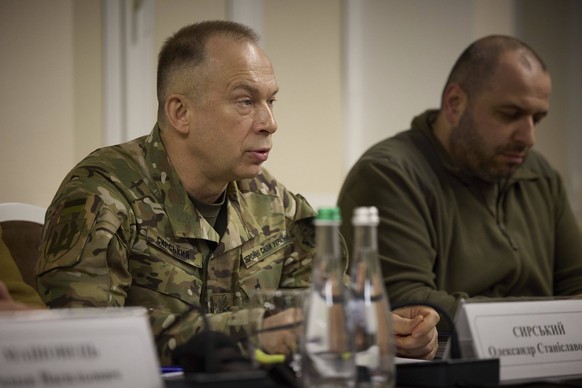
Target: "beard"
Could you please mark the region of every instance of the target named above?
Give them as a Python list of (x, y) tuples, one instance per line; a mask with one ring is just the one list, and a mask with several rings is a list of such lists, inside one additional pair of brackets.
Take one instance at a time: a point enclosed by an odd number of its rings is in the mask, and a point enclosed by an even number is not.
[(499, 160), (501, 155), (508, 152), (515, 153), (527, 154), (528, 147), (520, 143), (512, 142), (500, 146), (496, 146), (486, 141), (485, 132), (480, 130), (474, 119), (469, 105), (463, 114), (457, 126), (452, 129), (449, 142), (449, 146), (451, 157), (455, 165), (470, 174), (486, 182), (495, 183), (508, 178), (518, 169), (521, 163), (509, 163), (503, 160)]

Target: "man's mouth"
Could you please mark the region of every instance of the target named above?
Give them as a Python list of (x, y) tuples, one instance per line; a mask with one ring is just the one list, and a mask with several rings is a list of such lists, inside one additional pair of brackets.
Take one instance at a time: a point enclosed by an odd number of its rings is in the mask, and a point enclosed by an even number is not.
[(271, 148), (260, 148), (262, 149), (250, 150), (248, 153), (252, 155), (252, 157), (258, 161), (263, 162), (267, 160), (269, 155), (270, 149)]
[(523, 163), (526, 155), (526, 153), (522, 152), (505, 152), (501, 154), (502, 156), (508, 163), (513, 164), (517, 164), (519, 165)]

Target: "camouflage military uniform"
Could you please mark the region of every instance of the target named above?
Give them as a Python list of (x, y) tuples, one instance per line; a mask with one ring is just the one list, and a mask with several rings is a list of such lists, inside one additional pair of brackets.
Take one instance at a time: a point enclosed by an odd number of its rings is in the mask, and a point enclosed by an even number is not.
[(43, 300), (51, 307), (106, 306), (143, 306), (149, 308), (151, 322), (162, 364), (170, 363), (170, 351), (201, 329), (203, 324), (199, 310), (200, 304), (206, 307), (211, 328), (232, 334), (239, 331), (243, 323), (234, 311), (245, 305), (251, 292), (258, 288), (295, 288), (308, 286), (311, 278), (311, 261), (314, 251), (313, 210), (301, 196), (292, 194), (265, 171), (254, 179), (232, 182), (227, 187), (227, 226), (222, 239), (193, 206), (168, 158), (157, 125), (150, 135), (127, 143), (95, 151), (75, 167), (64, 180), (47, 212), (47, 221), (43, 232), (38, 284)]

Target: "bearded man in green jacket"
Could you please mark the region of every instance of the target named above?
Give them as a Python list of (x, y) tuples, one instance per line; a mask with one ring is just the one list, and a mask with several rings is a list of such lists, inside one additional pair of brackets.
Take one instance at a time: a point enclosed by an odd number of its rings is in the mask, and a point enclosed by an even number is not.
[[(412, 128), (373, 146), (357, 161), (345, 181), (338, 199), (344, 218), (357, 206), (377, 206), (381, 216), (378, 235), (383, 274), (389, 295), (393, 303), (416, 301), (439, 305), (453, 315), (461, 298), (536, 297), (566, 296), (582, 294), (582, 235), (574, 217), (560, 176), (539, 153), (533, 150), (536, 126), (548, 114), (551, 89), (550, 75), (541, 58), (523, 42), (509, 36), (488, 36), (477, 41), (466, 49), (454, 65), (443, 91), (440, 110), (429, 110), (413, 119)], [(353, 243), (352, 231), (344, 225), (342, 232), (349, 246)]]

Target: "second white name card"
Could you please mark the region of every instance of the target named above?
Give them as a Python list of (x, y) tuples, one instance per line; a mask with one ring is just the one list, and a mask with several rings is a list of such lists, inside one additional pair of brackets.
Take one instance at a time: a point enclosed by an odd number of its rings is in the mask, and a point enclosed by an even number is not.
[(457, 323), (459, 333), (466, 346), (469, 339), (471, 342), (477, 358), (500, 358), (500, 381), (507, 382), (530, 380), (539, 380), (561, 377), (570, 377), (582, 374), (582, 300), (544, 300), (540, 301), (487, 303), (465, 303), (462, 307)]

